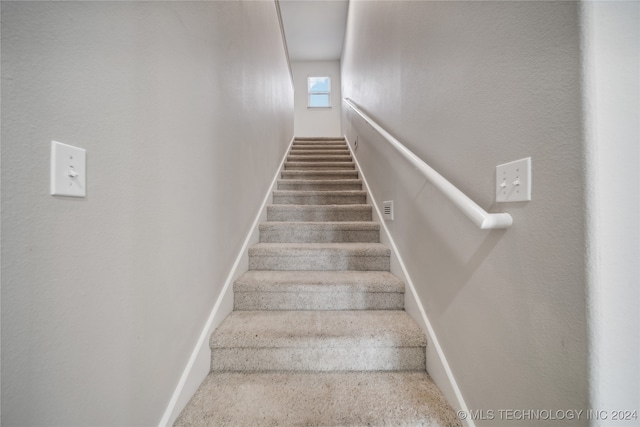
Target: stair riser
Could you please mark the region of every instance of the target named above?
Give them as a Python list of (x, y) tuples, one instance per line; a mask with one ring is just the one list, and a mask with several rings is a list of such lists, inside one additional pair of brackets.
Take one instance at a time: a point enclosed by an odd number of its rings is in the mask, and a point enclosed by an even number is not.
[(366, 204), (366, 195), (330, 195), (332, 194), (324, 195), (273, 195), (273, 204), (283, 204), (306, 205), (338, 205), (361, 204)]
[(234, 292), (234, 310), (404, 310), (404, 293), (343, 292)]
[(338, 146), (310, 147), (312, 146), (301, 146), (297, 147), (293, 147), (287, 155), (351, 155), (350, 151), (345, 145), (344, 147)]
[(330, 143), (326, 142), (321, 144), (315, 143), (294, 143), (291, 148), (291, 150), (336, 150), (334, 149), (340, 150), (347, 149), (348, 151), (348, 146), (344, 143)]
[(349, 150), (348, 146), (344, 143), (334, 143), (312, 144), (295, 143), (292, 146), (290, 151), (297, 150)]
[(296, 140), (293, 144), (294, 148), (296, 146), (306, 145), (311, 146), (334, 145), (346, 145), (346, 142), (343, 140)]
[(278, 190), (291, 190), (314, 191), (337, 191), (358, 190), (362, 190), (362, 182), (356, 182), (351, 183), (347, 182), (332, 183), (296, 182), (287, 182), (284, 180), (278, 182)]
[(352, 162), (340, 162), (336, 163), (332, 162), (285, 162), (284, 167), (285, 170), (355, 170), (355, 164)]
[(336, 149), (316, 150), (296, 149), (291, 150), (289, 154), (292, 155), (329, 155), (333, 156), (337, 155), (342, 156), (351, 154), (347, 149)]
[(303, 271), (343, 271), (347, 270), (364, 271), (389, 271), (390, 265), (389, 260), (389, 256), (365, 256), (333, 255), (322, 253), (316, 255), (304, 256), (292, 256), (285, 254), (280, 256), (276, 255), (249, 255), (249, 270)]
[(282, 229), (278, 230), (260, 230), (260, 243), (307, 243), (311, 242), (320, 243), (346, 243), (350, 242), (373, 243), (377, 243), (381, 240), (379, 231), (371, 230), (316, 230), (294, 229)]
[(305, 156), (291, 155), (287, 157), (287, 162), (351, 162), (352, 160), (351, 155), (345, 155), (341, 156), (337, 155), (333, 156), (317, 155), (318, 156), (311, 155)]
[(301, 179), (308, 180), (333, 180), (354, 179), (358, 179), (358, 172), (354, 170), (349, 171), (331, 171), (328, 173), (325, 171), (281, 171), (281, 179), (292, 179), (297, 180)]
[(294, 142), (298, 142), (302, 141), (318, 143), (318, 142), (329, 141), (341, 142), (343, 143), (345, 142), (345, 138), (341, 136), (327, 137), (328, 136), (323, 137), (315, 136), (299, 136), (294, 138)]
[(367, 347), (361, 348), (357, 347), (309, 348), (212, 348), (211, 371), (218, 371), (425, 371), (425, 347)]
[(342, 210), (338, 208), (333, 208), (315, 207), (308, 209), (278, 209), (282, 206), (267, 206), (267, 221), (312, 222), (335, 221), (337, 222), (350, 221), (372, 221), (372, 209), (368, 207), (356, 210)]
[(291, 150), (345, 150), (345, 151), (349, 150), (348, 145), (344, 143), (342, 144), (325, 144), (303, 145), (296, 145), (294, 144), (291, 148)]
[(316, 272), (311, 274), (304, 272), (264, 272), (255, 271), (246, 272), (235, 281), (233, 287), (235, 293), (267, 292), (282, 293), (330, 293), (374, 294), (372, 293), (389, 294), (404, 293), (404, 284), (393, 274), (386, 272)]

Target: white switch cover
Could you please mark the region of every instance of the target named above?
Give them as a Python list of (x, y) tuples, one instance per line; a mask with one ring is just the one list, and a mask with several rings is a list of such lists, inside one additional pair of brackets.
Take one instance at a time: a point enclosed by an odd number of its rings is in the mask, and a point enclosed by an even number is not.
[(496, 166), (496, 201), (499, 202), (531, 201), (531, 158), (529, 157), (501, 165)]
[(51, 150), (51, 195), (78, 197), (86, 197), (86, 150), (54, 141), (52, 141)]

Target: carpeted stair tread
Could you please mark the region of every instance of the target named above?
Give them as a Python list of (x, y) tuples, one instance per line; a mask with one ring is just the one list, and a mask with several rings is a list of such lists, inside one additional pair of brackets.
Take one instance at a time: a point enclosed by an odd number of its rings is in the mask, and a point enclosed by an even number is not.
[(344, 148), (322, 149), (308, 149), (292, 147), (292, 148), (289, 154), (292, 155), (350, 155), (349, 149), (345, 146)]
[(342, 138), (319, 138), (314, 137), (314, 138), (294, 138), (294, 144), (344, 144), (347, 142)]
[(348, 162), (353, 160), (350, 154), (342, 155), (304, 155), (290, 154), (287, 158), (287, 162)]
[(389, 271), (390, 265), (390, 250), (385, 246), (379, 243), (259, 243), (249, 248), (249, 270), (269, 270), (314, 271), (319, 270), (342, 271), (346, 270), (369, 271)]
[(298, 256), (315, 256), (324, 253), (337, 256), (346, 256), (346, 255), (363, 257), (372, 256), (390, 256), (390, 250), (384, 245), (380, 243), (258, 243), (249, 248), (249, 256), (256, 256), (277, 254), (295, 257)]
[(393, 274), (383, 271), (307, 271), (303, 272), (293, 271), (265, 271), (256, 270), (246, 272), (234, 282), (234, 292), (309, 292), (320, 293), (343, 292), (347, 290), (354, 292), (397, 293), (404, 293), (404, 284)]
[(305, 154), (309, 155), (322, 154), (340, 154), (338, 155), (350, 154), (349, 147), (345, 144), (343, 145), (293, 145), (290, 150), (288, 154)]
[(345, 142), (339, 143), (335, 142), (317, 143), (304, 143), (294, 142), (290, 150), (290, 154), (295, 151), (298, 150), (316, 151), (319, 150), (334, 150), (349, 151), (349, 147)]
[(426, 372), (281, 372), (255, 373), (215, 372), (208, 375), (174, 425), (182, 427), (191, 426), (232, 426), (322, 425), (326, 426), (347, 425), (364, 425), (452, 427), (463, 425)]
[(328, 180), (288, 179), (281, 179), (277, 181), (277, 186), (278, 190), (328, 191), (353, 190), (362, 190), (362, 180), (358, 179), (332, 179)]
[(325, 140), (332, 141), (343, 141), (345, 140), (344, 136), (297, 136), (293, 139), (296, 141), (327, 141)]
[(287, 229), (285, 228), (300, 229), (305, 228), (317, 230), (333, 230), (352, 231), (369, 230), (380, 231), (380, 225), (381, 224), (369, 221), (354, 221), (332, 222), (326, 221), (328, 222), (264, 222), (259, 225), (259, 230), (262, 232), (277, 229)]
[(355, 204), (362, 204), (366, 203), (366, 191), (362, 190), (273, 190), (273, 204), (291, 204), (314, 205), (332, 205)]
[(211, 348), (256, 348), (260, 347), (273, 348), (343, 347), (348, 346), (377, 347), (426, 347), (426, 340), (424, 334), (416, 324), (403, 310), (363, 310), (359, 311), (233, 311), (211, 335), (210, 344)]
[(323, 146), (326, 148), (319, 148), (318, 146), (314, 146), (310, 148), (307, 146), (292, 147), (288, 155), (350, 155), (350, 151), (346, 145), (344, 146)]
[(351, 161), (352, 162), (296, 162), (286, 161), (284, 164), (284, 170), (326, 170), (330, 169), (337, 170), (355, 170), (355, 163)]
[(329, 195), (333, 194), (340, 195), (366, 195), (366, 190), (275, 190), (272, 192), (276, 195), (298, 194), (301, 195)]
[(426, 340), (423, 333), (406, 313), (400, 310), (288, 311), (233, 311), (210, 337), (212, 371), (374, 371), (425, 370)]
[(281, 173), (281, 178), (284, 179), (324, 180), (358, 179), (359, 175), (358, 171), (354, 170), (283, 170)]
[(404, 310), (404, 284), (396, 277), (388, 272), (354, 271), (307, 271), (303, 273), (292, 271), (269, 271), (253, 270), (242, 275), (234, 284), (234, 310)]
[(349, 152), (348, 146), (346, 143), (338, 144), (312, 144), (300, 145), (294, 143), (291, 148), (290, 154), (299, 151), (308, 151), (309, 153), (313, 153), (319, 151), (330, 151)]
[(372, 206), (364, 204), (338, 205), (305, 205), (283, 204), (267, 205), (267, 221), (332, 221), (372, 221)]
[(362, 221), (356, 222), (352, 221), (346, 222), (267, 222), (259, 224), (260, 238), (260, 242), (267, 243), (292, 242), (340, 243), (343, 242), (379, 242), (380, 230), (379, 224), (368, 221)]
[(252, 311), (257, 310), (293, 310), (297, 311), (308, 310), (404, 310), (404, 294), (399, 292), (395, 293), (388, 292), (384, 293), (378, 292), (356, 291), (346, 286), (342, 289), (337, 289), (333, 292), (306, 292), (302, 291), (292, 292), (281, 291), (267, 292), (241, 292), (235, 291), (234, 298), (234, 310)]

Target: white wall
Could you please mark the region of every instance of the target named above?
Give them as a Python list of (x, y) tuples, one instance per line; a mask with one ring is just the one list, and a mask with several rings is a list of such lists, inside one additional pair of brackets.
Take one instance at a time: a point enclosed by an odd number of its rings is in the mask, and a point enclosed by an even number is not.
[[(583, 146), (581, 119), (580, 48), (578, 4), (570, 2), (351, 2), (342, 68), (344, 96), (352, 99), (414, 152), (488, 211), (509, 211), (515, 224), (507, 231), (481, 231), (385, 144), (376, 132), (345, 107), (343, 114), (344, 131), (350, 141), (359, 140), (356, 154), (377, 201), (395, 200), (396, 219), (388, 225), (469, 409), (494, 410), (495, 420), (476, 420), (477, 425), (531, 425), (531, 421), (500, 419), (499, 409), (586, 409), (589, 403), (587, 350)], [(533, 159), (533, 201), (502, 205), (495, 203), (495, 165), (529, 156)], [(547, 421), (544, 425), (586, 425), (585, 417), (579, 420)], [(454, 405), (456, 400), (439, 371), (437, 380)]]
[[(159, 422), (293, 133), (293, 94), (274, 2), (2, 2), (2, 425), (155, 425)], [(87, 149), (88, 195), (84, 200), (49, 196), (49, 156), (51, 139)]]
[[(585, 98), (584, 96), (587, 152), (586, 165), (588, 174), (587, 189), (589, 255), (588, 259), (590, 380), (592, 407), (610, 414), (615, 410), (640, 411), (640, 316), (638, 309), (640, 298), (640, 235), (639, 231), (640, 205), (639, 145), (640, 137), (640, 2), (599, 2), (582, 3)], [(637, 420), (616, 423), (611, 414), (606, 420), (600, 419), (591, 424), (599, 426), (624, 425), (637, 425)]]
[[(294, 130), (296, 136), (327, 137), (334, 137), (341, 136), (341, 113), (342, 99), (341, 92), (340, 61), (291, 61), (295, 90), (295, 99)], [(307, 76), (331, 76), (331, 108), (317, 108), (311, 109), (307, 107), (308, 101)]]

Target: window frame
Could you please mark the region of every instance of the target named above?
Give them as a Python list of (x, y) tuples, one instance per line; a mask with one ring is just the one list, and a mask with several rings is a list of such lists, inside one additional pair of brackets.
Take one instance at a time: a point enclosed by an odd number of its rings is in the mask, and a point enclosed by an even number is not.
[[(331, 75), (307, 75), (307, 109), (328, 109), (332, 108), (331, 89)], [(311, 91), (311, 79), (316, 79), (319, 78), (323, 79), (326, 78), (328, 82), (328, 87), (327, 91)], [(328, 99), (328, 106), (311, 106), (311, 99), (312, 95), (327, 95)]]

